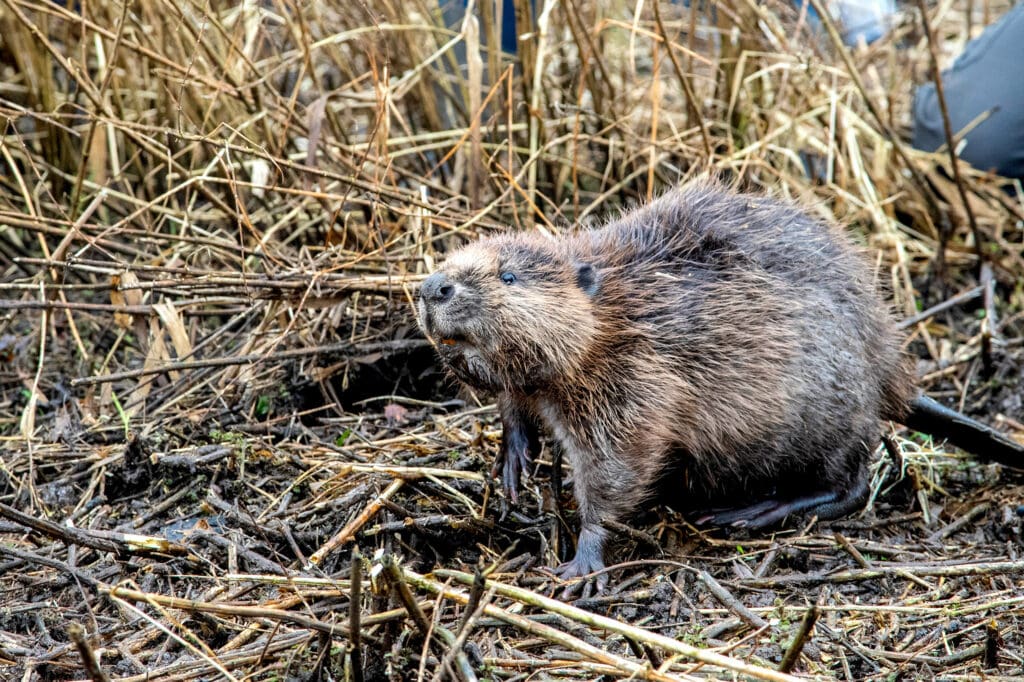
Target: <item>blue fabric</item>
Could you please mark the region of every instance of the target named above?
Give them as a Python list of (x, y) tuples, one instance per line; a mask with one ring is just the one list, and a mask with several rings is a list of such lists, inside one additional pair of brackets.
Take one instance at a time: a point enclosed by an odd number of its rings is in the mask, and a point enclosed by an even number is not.
[(514, 4), (512, 0), (504, 0), (502, 5), (501, 32), (501, 47), (504, 52), (514, 54), (517, 52), (518, 42)]
[(869, 44), (879, 39), (888, 32), (890, 19), (896, 12), (894, 0), (842, 0), (833, 4), (832, 11), (839, 23), (844, 41), (847, 45), (855, 45), (862, 39)]
[[(985, 112), (991, 112), (988, 118), (968, 132), (960, 157), (980, 170), (994, 170), (1005, 177), (1024, 178), (1024, 4), (1018, 4), (968, 45), (952, 67), (941, 76), (954, 136)], [(913, 147), (933, 152), (946, 143), (941, 112), (934, 83), (926, 83), (917, 89), (913, 105), (914, 126)]]
[[(516, 55), (518, 47), (518, 38), (515, 13), (515, 6), (513, 0), (503, 0), (502, 5), (501, 15), (498, 19), (500, 30), (500, 46), (502, 51), (509, 54)], [(447, 25), (457, 30), (461, 27), (461, 23), (468, 5), (468, 0), (461, 0), (447, 3), (441, 0), (442, 9)], [(531, 0), (531, 10), (536, 5)], [(492, 2), (495, 0), (480, 0), (484, 2)]]

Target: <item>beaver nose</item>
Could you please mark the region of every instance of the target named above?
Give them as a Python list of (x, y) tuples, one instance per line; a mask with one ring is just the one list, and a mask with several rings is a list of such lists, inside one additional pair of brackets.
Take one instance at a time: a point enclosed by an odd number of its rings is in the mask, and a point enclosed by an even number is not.
[(448, 280), (447, 276), (442, 272), (436, 272), (423, 281), (421, 285), (420, 292), (421, 297), (428, 302), (436, 304), (444, 303), (451, 299), (454, 293), (455, 287)]

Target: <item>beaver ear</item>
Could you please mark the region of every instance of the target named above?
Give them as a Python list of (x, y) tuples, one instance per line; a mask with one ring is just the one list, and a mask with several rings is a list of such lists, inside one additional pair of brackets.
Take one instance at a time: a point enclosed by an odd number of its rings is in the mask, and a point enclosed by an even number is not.
[(597, 293), (599, 287), (599, 279), (597, 271), (591, 264), (582, 262), (575, 263), (577, 285), (588, 295), (592, 297)]

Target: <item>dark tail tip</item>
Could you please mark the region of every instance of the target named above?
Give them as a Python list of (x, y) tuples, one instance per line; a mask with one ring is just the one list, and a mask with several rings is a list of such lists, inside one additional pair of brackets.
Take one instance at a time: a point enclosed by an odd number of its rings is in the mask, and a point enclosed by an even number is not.
[(991, 427), (944, 406), (927, 396), (920, 395), (911, 402), (909, 414), (903, 419), (903, 423), (911, 429), (950, 441), (955, 445), (979, 457), (1015, 468), (1024, 469), (1024, 445), (1017, 443), (1002, 433)]

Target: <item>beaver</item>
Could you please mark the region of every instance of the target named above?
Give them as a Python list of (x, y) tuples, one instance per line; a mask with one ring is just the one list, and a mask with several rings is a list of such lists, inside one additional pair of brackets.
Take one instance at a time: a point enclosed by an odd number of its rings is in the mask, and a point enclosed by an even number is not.
[(916, 388), (892, 313), (875, 286), (869, 262), (839, 227), (815, 218), (795, 205), (763, 196), (736, 193), (710, 181), (679, 187), (603, 226), (551, 239), (533, 232), (489, 237), (458, 249), (420, 286), (419, 322), (451, 372), (466, 385), (496, 394), (502, 425), (502, 484), (514, 503), (520, 477), (539, 448), (539, 433), (546, 430), (570, 462), (581, 527), (574, 557), (554, 570), (563, 578), (580, 577), (604, 569), (605, 519), (622, 519), (667, 490), (672, 506), (708, 510), (701, 522), (763, 529), (800, 514), (832, 519), (857, 509), (868, 494), (867, 464), (881, 436), (880, 419), (924, 424), (933, 432), (954, 421), (957, 440), (977, 446), (980, 433), (994, 454), (1019, 463), (1022, 448), (994, 431), (923, 397)]

